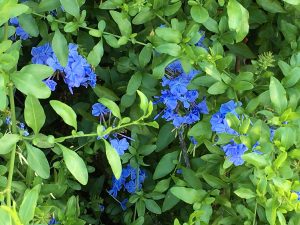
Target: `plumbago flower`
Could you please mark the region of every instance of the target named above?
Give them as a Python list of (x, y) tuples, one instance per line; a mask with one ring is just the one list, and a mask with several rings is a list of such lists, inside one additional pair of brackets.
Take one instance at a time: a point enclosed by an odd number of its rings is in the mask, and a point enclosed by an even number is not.
[[(117, 198), (118, 194), (121, 190), (125, 191), (131, 194), (141, 189), (146, 177), (144, 170), (140, 169), (136, 169), (132, 167), (128, 163), (127, 167), (123, 168), (120, 179), (115, 179), (117, 178), (113, 177), (112, 182), (112, 187), (108, 192), (112, 197)], [(119, 202), (123, 210), (125, 210), (128, 199), (125, 199), (121, 202)], [(137, 170), (139, 171), (137, 177)]]
[[(20, 25), (17, 17), (16, 17), (9, 19), (9, 24), (14, 26), (16, 28), (16, 32), (15, 35), (19, 37), (22, 40), (26, 40), (31, 37), (30, 36)], [(11, 36), (11, 37), (12, 40), (16, 40), (16, 37), (15, 36)]]
[[(239, 118), (239, 116), (236, 112), (236, 107), (240, 106), (240, 103), (236, 103), (232, 100), (228, 102), (221, 105), (220, 110), (216, 113), (212, 115), (210, 122), (212, 131), (214, 131), (218, 134), (225, 133), (234, 135), (238, 135), (238, 132), (237, 132), (231, 128), (229, 126), (226, 120), (226, 116), (229, 112), (235, 115)], [(248, 149), (245, 145), (241, 143), (241, 144), (236, 143), (233, 139), (229, 144), (222, 146), (222, 148), (226, 156), (235, 166), (241, 165), (245, 162), (242, 158), (242, 156)]]
[[(237, 103), (232, 100), (231, 100), (226, 103), (222, 104), (219, 111), (212, 115), (210, 122), (212, 131), (214, 131), (218, 134), (228, 134), (237, 136), (241, 136), (238, 132), (231, 128), (229, 126), (226, 119), (226, 114), (230, 113), (234, 115), (238, 118), (240, 118), (241, 117), (237, 114), (236, 109), (238, 106), (242, 106), (240, 102)], [(221, 146), (226, 156), (235, 166), (242, 165), (244, 162), (243, 158), (242, 160), (242, 155), (249, 149), (242, 143), (237, 143), (232, 139), (229, 144)], [(257, 153), (258, 154), (264, 154), (257, 149), (260, 143), (257, 141), (252, 147), (253, 152)], [(275, 130), (276, 129), (270, 128), (270, 141), (272, 141), (274, 136)]]
[[(64, 82), (67, 84), (70, 91), (73, 95), (73, 89), (82, 86), (88, 87), (87, 86), (95, 87), (96, 83), (96, 75), (91, 66), (83, 56), (78, 53), (78, 45), (70, 43), (69, 46), (69, 53), (67, 65), (65, 67), (61, 66), (50, 44), (48, 43), (41, 46), (32, 48), (31, 55), (32, 53), (32, 63), (36, 64), (40, 64), (47, 65), (53, 68), (54, 71), (64, 74)], [(53, 79), (49, 78), (44, 81), (47, 86), (53, 91), (55, 91), (56, 83)]]
[(156, 117), (156, 118), (161, 115), (166, 121), (172, 121), (173, 125), (177, 128), (186, 125), (190, 125), (200, 120), (201, 114), (208, 114), (208, 110), (205, 99), (200, 102), (197, 102), (199, 94), (197, 90), (189, 90), (188, 87), (191, 81), (199, 71), (193, 69), (187, 74), (183, 69), (180, 61), (177, 60), (169, 64), (166, 69), (167, 73), (162, 80), (162, 85), (164, 88), (161, 92), (161, 96), (157, 97), (158, 99), (154, 104), (163, 103), (165, 107)]

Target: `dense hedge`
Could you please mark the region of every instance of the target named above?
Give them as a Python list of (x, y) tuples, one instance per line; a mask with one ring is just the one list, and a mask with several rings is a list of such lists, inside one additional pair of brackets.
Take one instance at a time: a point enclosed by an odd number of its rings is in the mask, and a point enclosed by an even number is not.
[(22, 0), (0, 0), (0, 129), (0, 225), (40, 225), (53, 224), (76, 225), (92, 224), (169, 225), (238, 225), (299, 225), (300, 221), (300, 101), (300, 0), (132, 0)]

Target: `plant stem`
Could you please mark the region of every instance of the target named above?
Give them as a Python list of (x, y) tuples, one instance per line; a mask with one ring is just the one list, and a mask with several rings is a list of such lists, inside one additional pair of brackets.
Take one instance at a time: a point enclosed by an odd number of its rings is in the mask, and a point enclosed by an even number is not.
[[(10, 207), (11, 207), (11, 189), (12, 181), (14, 170), (15, 159), (16, 151), (16, 147), (15, 145), (11, 153), (9, 165), (9, 169), (7, 185), (7, 206)], [(9, 93), (10, 107), (11, 113), (12, 129), (12, 133), (16, 134), (17, 133), (16, 118), (15, 106), (14, 97), (14, 84), (10, 81), (9, 85), (8, 83), (9, 89)]]
[[(130, 41), (136, 43), (140, 45), (146, 46), (148, 44), (138, 41), (134, 40), (136, 39), (130, 38), (129, 39)], [(104, 31), (103, 30), (103, 34), (108, 35), (109, 35), (113, 36), (117, 38), (121, 38), (122, 36), (114, 34)], [(48, 18), (44, 15), (37, 13), (32, 13), (32, 14), (42, 18), (46, 19)], [(79, 27), (87, 30), (95, 30), (95, 29), (85, 26), (79, 25)], [(61, 24), (67, 24), (68, 22), (63, 21), (56, 19), (52, 20)]]
[(181, 130), (179, 130), (179, 139), (183, 155), (185, 163), (187, 168), (190, 168), (190, 163), (187, 151), (187, 147), (185, 141), (184, 142), (183, 131)]

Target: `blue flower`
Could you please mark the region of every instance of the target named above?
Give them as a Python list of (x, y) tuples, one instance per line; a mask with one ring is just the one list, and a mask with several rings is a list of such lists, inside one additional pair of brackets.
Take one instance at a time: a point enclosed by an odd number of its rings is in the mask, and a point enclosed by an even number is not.
[(162, 81), (162, 85), (165, 89), (161, 91), (161, 96), (155, 97), (158, 99), (154, 104), (162, 103), (165, 105), (165, 109), (154, 118), (156, 119), (159, 115), (167, 121), (172, 121), (174, 126), (178, 128), (185, 125), (189, 125), (194, 123), (200, 120), (200, 114), (207, 114), (208, 110), (205, 99), (201, 102), (197, 104), (197, 101), (199, 94), (197, 90), (189, 90), (188, 86), (193, 78), (199, 73), (199, 71), (192, 69), (189, 73), (185, 73), (179, 60), (175, 60), (166, 67), (166, 76), (163, 77)]
[(191, 142), (193, 145), (197, 145), (198, 143), (196, 139), (192, 136), (189, 137), (189, 138)]
[(47, 80), (44, 80), (44, 83), (49, 87), (51, 91), (55, 91), (57, 83), (53, 80), (49, 79), (45, 79)]
[(227, 113), (231, 113), (237, 116), (238, 116), (235, 110), (236, 110), (236, 109), (239, 105), (239, 103), (236, 103), (232, 100), (229, 101), (229, 102), (222, 104), (220, 108), (220, 112), (222, 115), (226, 115)]
[(99, 208), (100, 212), (104, 212), (105, 208), (105, 206), (101, 204), (100, 203)]
[(58, 220), (57, 222), (56, 220), (53, 216), (48, 223), (48, 225), (53, 225), (58, 224)]
[(201, 36), (197, 43), (195, 45), (199, 47), (201, 47), (205, 49), (207, 49), (207, 48), (204, 44), (203, 42), (205, 38), (205, 33), (204, 32), (200, 32)]
[(239, 166), (237, 165), (242, 165), (244, 162), (243, 158), (242, 160), (242, 155), (249, 149), (243, 144), (238, 144), (233, 141), (230, 141), (232, 142), (222, 147), (223, 151), (224, 151), (226, 156), (234, 165)]
[(300, 191), (292, 191), (298, 195), (298, 199), (296, 199), (300, 201)]
[(19, 127), (22, 132), (22, 135), (25, 136), (29, 136), (29, 132), (27, 131), (24, 123), (19, 123)]
[(92, 115), (95, 116), (100, 116), (100, 115), (102, 116), (108, 113), (109, 112), (111, 111), (102, 104), (100, 103), (95, 103), (92, 107)]
[[(86, 87), (89, 85), (94, 88), (96, 84), (96, 75), (91, 66), (83, 56), (78, 53), (78, 45), (70, 43), (68, 47), (69, 49), (68, 61), (66, 66), (64, 67), (61, 65), (52, 48), (50, 44), (48, 43), (38, 47), (32, 48), (31, 54), (33, 55), (32, 62), (35, 64), (43, 64), (52, 67), (54, 71), (58, 71), (64, 74), (64, 82), (67, 84), (70, 91), (73, 95), (73, 89), (82, 86)], [(52, 82), (51, 91), (54, 84)]]
[(133, 193), (138, 189), (136, 188), (141, 189), (146, 176), (145, 172), (141, 169), (139, 169), (139, 173), (138, 180), (137, 182), (137, 169), (133, 168), (128, 164), (127, 167), (123, 168), (120, 179), (117, 179), (113, 176), (112, 183), (112, 187), (109, 191), (109, 194), (113, 196), (115, 198), (117, 197), (118, 193), (122, 188), (128, 192), (129, 193)]
[(127, 208), (126, 203), (127, 205), (128, 199), (127, 198), (125, 199), (121, 202), (120, 203), (121, 208), (125, 211)]
[[(16, 35), (20, 37), (21, 40), (28, 40), (26, 39), (30, 38), (30, 36), (20, 25), (17, 17), (13, 17), (15, 18), (11, 18), (9, 21), (9, 23), (15, 27), (16, 27)], [(13, 36), (12, 39), (14, 39)]]
[(5, 121), (6, 125), (10, 125), (11, 123), (11, 116), (10, 118), (9, 116), (5, 118)]
[(123, 138), (119, 140), (118, 139), (114, 139), (110, 140), (110, 142), (113, 148), (117, 151), (120, 156), (124, 154), (127, 149), (129, 148), (129, 144), (126, 138)]

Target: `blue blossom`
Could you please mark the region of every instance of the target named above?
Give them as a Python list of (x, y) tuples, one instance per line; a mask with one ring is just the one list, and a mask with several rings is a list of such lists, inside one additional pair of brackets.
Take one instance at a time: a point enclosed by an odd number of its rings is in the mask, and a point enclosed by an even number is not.
[(10, 118), (9, 116), (5, 118), (5, 121), (6, 125), (10, 125), (11, 123), (11, 116)]
[(127, 198), (125, 199), (121, 202), (120, 203), (121, 208), (125, 211), (127, 208), (126, 203), (127, 205), (128, 199)]
[(136, 189), (141, 189), (146, 176), (145, 172), (141, 169), (139, 169), (139, 173), (138, 180), (137, 179), (137, 169), (133, 168), (128, 164), (122, 171), (121, 176), (118, 180), (114, 177), (113, 176), (112, 183), (112, 188), (109, 190), (109, 194), (113, 196), (115, 199), (117, 196), (119, 191), (124, 190), (128, 192), (129, 193), (133, 193), (138, 190)]
[(105, 206), (101, 204), (100, 203), (99, 208), (100, 212), (104, 212), (105, 208)]
[(233, 141), (230, 141), (232, 142), (222, 147), (223, 151), (224, 151), (226, 156), (234, 165), (239, 166), (237, 165), (242, 165), (244, 162), (243, 158), (242, 160), (242, 155), (249, 149), (243, 144), (238, 144)]
[(53, 216), (48, 223), (48, 225), (53, 225), (58, 224), (58, 220), (57, 222), (56, 220)]
[(155, 104), (161, 103), (165, 106), (164, 110), (155, 117), (155, 120), (159, 115), (167, 121), (172, 121), (173, 125), (177, 128), (181, 126), (188, 125), (192, 124), (200, 120), (200, 114), (208, 114), (208, 109), (205, 98), (201, 103), (196, 103), (199, 96), (198, 90), (189, 90), (188, 86), (193, 78), (199, 73), (199, 71), (192, 69), (189, 73), (185, 73), (179, 60), (175, 60), (175, 61), (168, 65), (166, 69), (166, 76), (163, 77), (162, 82), (162, 86), (165, 88), (161, 91), (161, 95), (155, 98), (159, 98), (158, 99)]
[(19, 127), (22, 132), (22, 135), (25, 136), (29, 136), (29, 132), (28, 132), (24, 123), (19, 123)]
[(114, 139), (110, 140), (110, 142), (113, 148), (117, 151), (120, 156), (124, 154), (127, 149), (129, 148), (129, 144), (126, 138), (123, 138), (119, 140), (118, 139)]
[(219, 111), (212, 115), (210, 122), (211, 123), (212, 131), (214, 131), (219, 134), (222, 133), (226, 133), (235, 135), (239, 135), (238, 134), (236, 131), (229, 127), (226, 118), (227, 113), (231, 113), (239, 117), (235, 110), (238, 105), (239, 107), (239, 103), (236, 103), (232, 100), (228, 102), (223, 104), (222, 104)]
[[(30, 38), (30, 36), (20, 25), (17, 17), (13, 17), (15, 18), (11, 18), (9, 21), (9, 23), (15, 27), (16, 29), (16, 36), (19, 36), (21, 40), (28, 40), (26, 39)], [(16, 38), (12, 37), (10, 37), (14, 40)]]
[(110, 112), (110, 110), (102, 104), (100, 103), (95, 103), (92, 107), (92, 115), (95, 116), (103, 116), (109, 112)]
[(51, 91), (55, 91), (57, 83), (53, 80), (48, 78), (49, 79), (44, 80), (44, 83), (49, 87)]
[[(50, 44), (48, 43), (41, 46), (32, 48), (31, 55), (32, 53), (32, 63), (37, 64), (43, 64), (52, 67), (54, 71), (57, 71), (64, 74), (64, 81), (68, 86), (71, 93), (73, 93), (73, 89), (82, 86), (87, 87), (88, 85), (95, 88), (96, 82), (96, 75), (90, 64), (89, 64), (85, 58), (78, 53), (78, 45), (71, 43), (68, 45), (69, 50), (68, 61), (66, 66), (64, 67), (61, 65), (52, 48)], [(55, 89), (52, 81), (50, 87), (51, 90)]]
[(189, 138), (191, 142), (193, 145), (197, 145), (198, 143), (196, 139), (192, 136), (189, 137)]

